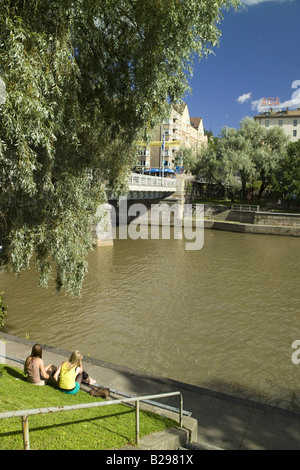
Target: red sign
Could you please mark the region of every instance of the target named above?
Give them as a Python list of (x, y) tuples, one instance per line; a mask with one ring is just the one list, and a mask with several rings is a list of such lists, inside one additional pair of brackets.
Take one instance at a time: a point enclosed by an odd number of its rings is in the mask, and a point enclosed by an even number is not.
[(279, 98), (277, 97), (275, 101), (274, 98), (263, 98), (262, 101), (261, 106), (268, 106), (272, 107), (273, 106), (280, 105)]

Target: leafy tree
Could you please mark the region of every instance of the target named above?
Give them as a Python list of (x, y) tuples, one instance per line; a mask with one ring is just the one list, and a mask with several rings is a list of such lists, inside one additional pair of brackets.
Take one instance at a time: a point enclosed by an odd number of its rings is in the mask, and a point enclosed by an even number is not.
[(193, 169), (195, 165), (197, 158), (195, 152), (192, 148), (188, 148), (184, 147), (186, 148), (181, 148), (176, 154), (174, 159), (175, 165), (183, 165), (185, 173), (190, 171), (193, 172)]
[(272, 183), (273, 177), (284, 159), (286, 154), (288, 139), (284, 131), (281, 127), (272, 127), (266, 131), (263, 142), (259, 149), (253, 154), (253, 158), (257, 173), (257, 178), (260, 182), (260, 187), (258, 197), (260, 198), (265, 189)]
[(126, 192), (126, 175), (135, 162), (135, 143), (151, 134), (154, 126), (169, 114), (170, 107), (187, 92), (194, 56), (205, 57), (218, 42), (221, 34), (217, 26), (222, 18), (221, 8), (239, 4), (237, 0), (186, 0), (182, 2), (175, 0), (34, 0), (2, 0), (0, 4), (0, 75), (6, 90), (6, 100), (0, 99), (0, 229), (2, 250), (0, 264), (18, 274), (34, 260), (40, 276), (40, 283), (46, 286), (54, 272), (58, 290), (63, 289), (70, 294), (79, 293), (87, 269), (86, 256), (93, 246), (90, 229), (98, 205), (106, 200), (108, 193), (116, 195)]
[(210, 131), (204, 130), (204, 136), (205, 134), (208, 138), (208, 142), (214, 138), (213, 133), (210, 129)]
[(299, 200), (300, 196), (300, 140), (294, 142), (290, 142), (287, 147), (287, 151), (285, 155), (285, 158), (281, 161), (277, 170), (273, 177), (272, 186), (284, 195), (289, 199), (294, 194)]
[(214, 139), (214, 145), (207, 148), (200, 152), (200, 158), (196, 167), (199, 174), (210, 183), (216, 184), (223, 188), (226, 195), (234, 202), (235, 193), (242, 188), (244, 189), (247, 181), (248, 175), (252, 173), (253, 169), (249, 156), (249, 140), (244, 137), (241, 133), (235, 129), (226, 127), (222, 129), (221, 134), (218, 139)]
[(239, 175), (241, 179), (243, 197), (246, 198), (247, 186), (252, 183), (257, 179), (258, 175), (256, 161), (260, 159), (262, 150), (264, 146), (265, 132), (264, 128), (250, 118), (245, 118), (241, 123), (240, 129), (237, 132), (239, 144), (236, 149), (238, 153), (237, 157), (240, 158), (240, 166)]
[(196, 173), (205, 178), (208, 182), (220, 185), (233, 201), (237, 191), (242, 190), (244, 198), (246, 195), (246, 188), (250, 183), (259, 182), (260, 186), (259, 193), (259, 197), (269, 184), (271, 184), (273, 176), (285, 155), (288, 139), (282, 129), (278, 127), (271, 128), (268, 130), (262, 127), (250, 118), (246, 118), (242, 121), (239, 129), (225, 128), (222, 131), (219, 139), (215, 139), (214, 146), (207, 149), (200, 153), (200, 158), (196, 166)]
[(205, 129), (204, 133), (207, 137), (208, 138), (207, 143), (208, 146), (213, 148), (214, 150), (216, 147), (216, 142), (218, 141), (218, 137), (213, 136), (213, 135), (212, 131), (206, 131)]

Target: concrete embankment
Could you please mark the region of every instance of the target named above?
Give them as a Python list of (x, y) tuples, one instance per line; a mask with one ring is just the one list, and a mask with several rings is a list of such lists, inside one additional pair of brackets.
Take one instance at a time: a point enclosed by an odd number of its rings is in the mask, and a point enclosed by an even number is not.
[(205, 219), (204, 226), (207, 229), (211, 229), (228, 231), (240, 233), (245, 233), (289, 236), (300, 237), (300, 214), (290, 214), (270, 212), (239, 210), (232, 210), (224, 206), (205, 205), (204, 208)]
[(275, 226), (261, 225), (247, 224), (235, 222), (219, 221), (209, 220), (205, 220), (204, 225), (204, 229), (210, 229), (227, 231), (241, 233), (248, 233), (257, 234), (289, 236), (300, 237), (300, 228), (295, 227)]
[[(219, 205), (204, 204), (204, 228), (242, 233), (246, 233), (272, 235), (278, 235), (300, 237), (300, 214), (288, 214), (247, 210), (232, 210), (230, 207)], [(142, 225), (160, 225), (165, 224), (173, 226), (176, 218), (174, 207), (181, 207), (176, 200), (169, 199), (163, 201), (162, 204), (157, 205), (142, 216), (137, 217), (131, 224)], [(197, 211), (194, 211), (192, 221), (196, 226)], [(177, 224), (183, 223), (179, 216), (177, 220)], [(156, 215), (161, 211), (161, 216)], [(189, 217), (185, 220), (192, 220)], [(192, 206), (196, 209), (196, 204)]]

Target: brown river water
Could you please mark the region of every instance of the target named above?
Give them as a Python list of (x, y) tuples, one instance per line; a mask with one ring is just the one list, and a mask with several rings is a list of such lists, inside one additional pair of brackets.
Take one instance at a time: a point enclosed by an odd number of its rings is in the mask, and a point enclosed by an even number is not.
[(19, 279), (10, 273), (0, 274), (0, 291), (4, 291), (8, 312), (4, 332), (67, 350), (79, 349), (83, 354), (123, 366), (219, 391), (290, 409), (300, 410), (300, 366), (292, 361), (293, 342), (300, 339), (300, 294), (299, 285), (300, 263), (300, 240), (292, 237), (243, 234), (205, 230), (204, 245), (201, 250), (186, 251), (184, 240), (116, 239), (113, 246), (99, 247), (89, 255), (89, 272), (85, 280), (81, 298), (73, 298), (53, 293), (53, 285), (46, 289), (38, 287), (34, 268), (23, 272)]

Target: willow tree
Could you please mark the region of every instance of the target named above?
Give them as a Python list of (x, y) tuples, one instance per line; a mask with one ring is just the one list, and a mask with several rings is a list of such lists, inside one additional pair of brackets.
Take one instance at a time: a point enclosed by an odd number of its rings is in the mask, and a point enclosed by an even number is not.
[(213, 147), (209, 147), (200, 152), (197, 164), (195, 166), (195, 174), (203, 177), (210, 183), (214, 183), (223, 189), (233, 202), (236, 195), (241, 190), (246, 197), (246, 188), (255, 183), (260, 186), (258, 197), (261, 197), (262, 193), (271, 183), (286, 155), (288, 139), (281, 127), (274, 127), (267, 129), (262, 126), (248, 117), (241, 121), (239, 129), (231, 128), (223, 128), (221, 133), (220, 138), (216, 139)]
[(300, 192), (300, 139), (294, 142), (290, 142), (287, 146), (285, 157), (281, 160), (276, 172), (273, 176), (272, 186), (286, 198), (288, 202), (292, 199), (297, 199), (298, 206), (299, 208)]
[(236, 0), (76, 0), (0, 0), (0, 78), (5, 87), (5, 99), (0, 98), (0, 199), (1, 267), (12, 269), (17, 275), (34, 261), (38, 270), (41, 284), (46, 285), (54, 273), (57, 287), (71, 293), (79, 293), (87, 267), (86, 256), (93, 246), (89, 227), (99, 204), (105, 202), (108, 191), (117, 195), (126, 190), (126, 175), (135, 161), (135, 143), (150, 136), (153, 126), (168, 114), (169, 106), (181, 99), (188, 89), (194, 58), (206, 56), (220, 40), (218, 24), (222, 19), (222, 8), (238, 5)]

